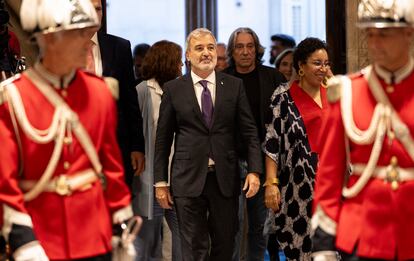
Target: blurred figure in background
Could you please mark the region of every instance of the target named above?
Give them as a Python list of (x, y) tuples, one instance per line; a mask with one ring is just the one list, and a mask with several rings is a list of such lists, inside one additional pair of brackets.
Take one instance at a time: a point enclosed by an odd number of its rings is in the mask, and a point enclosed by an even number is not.
[[(87, 70), (94, 73), (99, 76), (112, 77), (119, 81), (119, 96), (117, 104), (118, 119), (117, 130), (117, 135), (118, 143), (121, 149), (125, 172), (125, 177), (127, 185), (131, 188), (133, 176), (142, 172), (144, 168), (144, 140), (142, 132), (142, 119), (138, 104), (134, 78), (131, 49), (130, 42), (125, 39), (99, 31), (97, 26), (90, 36), (91, 38), (86, 67)], [(97, 14), (100, 24), (101, 22), (103, 13), (101, 0), (91, 0)]]
[(290, 81), (292, 76), (293, 70), (293, 55), (294, 49), (290, 48), (285, 50), (277, 56), (275, 63), (275, 67), (279, 70), (279, 72), (283, 74), (287, 81)]
[(138, 98), (143, 120), (143, 129), (145, 141), (145, 152), (146, 150), (145, 164), (146, 168), (141, 175), (134, 177), (133, 189), (135, 196), (133, 200), (133, 205), (135, 213), (143, 217), (143, 225), (135, 243), (138, 255), (137, 261), (148, 261), (146, 260), (158, 261), (162, 261), (162, 244), (161, 231), (164, 214), (172, 234), (172, 261), (182, 261), (180, 239), (178, 229), (178, 224), (174, 206), (170, 209), (162, 209), (155, 199), (154, 192), (154, 173), (153, 168), (156, 132), (158, 123), (159, 111), (164, 83), (174, 79), (181, 75), (182, 64), (182, 50), (180, 46), (175, 43), (163, 40), (155, 43), (148, 51), (142, 63), (142, 71), (143, 81), (136, 87), (138, 94)]
[(228, 66), (227, 58), (226, 53), (226, 45), (223, 43), (217, 43), (217, 63), (215, 69), (217, 71), (221, 71), (227, 68)]
[(278, 55), (284, 50), (289, 48), (293, 48), (297, 45), (293, 37), (285, 34), (276, 34), (272, 36), (271, 35), (272, 46), (271, 44), (270, 57), (269, 64), (274, 64), (275, 61)]
[(135, 83), (139, 84), (142, 80), (142, 63), (144, 58), (150, 47), (151, 46), (145, 43), (141, 43), (141, 44), (136, 45), (133, 50), (133, 55), (134, 71), (135, 79), (138, 81)]

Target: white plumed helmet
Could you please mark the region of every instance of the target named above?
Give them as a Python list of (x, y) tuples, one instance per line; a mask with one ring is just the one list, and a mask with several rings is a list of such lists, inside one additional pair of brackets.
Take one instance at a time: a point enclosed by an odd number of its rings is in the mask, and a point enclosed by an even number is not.
[(99, 26), (98, 16), (90, 0), (23, 0), (20, 11), (21, 24), (24, 30), (34, 33), (43, 33), (41, 34), (52, 33), (67, 30), (80, 29)]
[(410, 27), (414, 26), (414, 0), (361, 0), (358, 7), (358, 20), (359, 20), (357, 25), (361, 28), (366, 28), (370, 27), (377, 28), (402, 27)]

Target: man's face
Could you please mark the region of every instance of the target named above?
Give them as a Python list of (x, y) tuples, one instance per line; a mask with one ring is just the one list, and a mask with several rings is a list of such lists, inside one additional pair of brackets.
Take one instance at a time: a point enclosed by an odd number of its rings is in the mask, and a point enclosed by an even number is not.
[(76, 69), (85, 67), (86, 62), (88, 49), (90, 44), (90, 39), (89, 35), (93, 29), (89, 28), (87, 29), (79, 29), (73, 30), (63, 31), (53, 34), (48, 34), (44, 36), (45, 38), (46, 49), (45, 56), (53, 56), (54, 60), (58, 60), (60, 63), (55, 65), (59, 67), (59, 64), (63, 64), (68, 67), (72, 69)]
[(191, 65), (191, 69), (194, 73), (203, 78), (208, 76), (212, 72), (213, 72), (217, 62), (217, 56), (216, 43), (213, 37), (209, 34), (205, 34), (200, 36), (191, 38), (188, 49), (186, 53), (186, 58), (190, 61)]
[(236, 70), (239, 72), (249, 72), (254, 70), (255, 66), (256, 56), (256, 52), (254, 40), (251, 34), (247, 33), (239, 33), (236, 38), (235, 43), (235, 47), (233, 53), (233, 58), (235, 62)]
[(368, 52), (372, 62), (377, 64), (385, 69), (389, 71), (393, 71), (397, 70), (403, 66), (408, 60), (411, 40), (413, 33), (413, 28), (367, 28), (366, 31)]
[(227, 68), (228, 66), (226, 52), (226, 48), (222, 45), (217, 45), (217, 64), (215, 68), (216, 70), (221, 71)]
[(281, 42), (276, 40), (277, 41), (273, 41), (272, 44), (270, 53), (272, 57), (276, 58), (280, 53), (286, 49), (287, 49), (287, 47), (283, 46)]
[(142, 76), (142, 70), (141, 70), (143, 59), (141, 56), (135, 56), (134, 59), (134, 70), (136, 78), (141, 78)]
[(101, 0), (91, 0), (92, 3), (94, 7), (97, 14), (99, 23), (99, 27), (96, 28), (96, 31), (98, 31), (100, 27), (102, 21), (103, 11), (102, 4)]

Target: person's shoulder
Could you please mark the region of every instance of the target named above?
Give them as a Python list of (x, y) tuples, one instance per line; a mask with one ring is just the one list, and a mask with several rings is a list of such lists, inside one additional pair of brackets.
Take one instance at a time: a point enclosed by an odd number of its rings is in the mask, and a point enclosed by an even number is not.
[(105, 33), (99, 33), (98, 36), (99, 45), (102, 47), (103, 46), (109, 47), (111, 46), (117, 50), (130, 50), (131, 45), (129, 40), (122, 38), (121, 37)]
[(77, 70), (77, 72), (79, 76), (89, 80), (90, 81), (96, 81), (102, 83), (104, 83), (104, 78), (97, 75), (94, 73), (81, 69), (83, 70)]
[(280, 82), (281, 83), (285, 79), (283, 75), (274, 67), (267, 66), (262, 64), (261, 63), (258, 67), (259, 72), (261, 72), (269, 76), (269, 77), (273, 77), (275, 80)]
[(364, 70), (361, 70), (357, 72), (351, 73), (348, 75), (347, 76), (352, 80), (356, 80), (364, 77)]
[(119, 81), (112, 77), (101, 77), (96, 75), (96, 74), (83, 70), (78, 70), (77, 72), (78, 76), (76, 77), (81, 77), (84, 81), (88, 83), (87, 86), (97, 95), (101, 94), (105, 95), (106, 92), (101, 91), (105, 89), (109, 91), (110, 95), (113, 99), (118, 100), (119, 98)]
[(271, 105), (272, 107), (276, 107), (284, 101), (288, 101), (291, 99), (289, 94), (290, 84), (288, 83), (281, 83), (274, 91), (271, 97), (270, 102), (271, 100)]
[(219, 80), (223, 80), (223, 79), (228, 81), (241, 82), (243, 81), (239, 78), (229, 73), (222, 71), (224, 72), (216, 72), (216, 78), (217, 76), (216, 80), (218, 81)]
[(5, 102), (7, 98), (6, 91), (7, 86), (11, 84), (19, 84), (17, 83), (21, 82), (21, 74), (18, 74), (12, 77), (2, 81), (0, 84), (0, 105), (1, 105)]
[(101, 38), (105, 38), (111, 41), (118, 42), (126, 43), (130, 43), (130, 41), (124, 38), (114, 35), (106, 33), (100, 33), (99, 36)]
[(189, 81), (191, 84), (191, 77), (187, 74), (185, 75), (183, 75), (175, 79), (168, 81), (165, 84), (164, 82), (163, 89), (172, 92), (170, 91), (175, 91), (176, 89), (180, 89), (184, 84), (188, 84)]

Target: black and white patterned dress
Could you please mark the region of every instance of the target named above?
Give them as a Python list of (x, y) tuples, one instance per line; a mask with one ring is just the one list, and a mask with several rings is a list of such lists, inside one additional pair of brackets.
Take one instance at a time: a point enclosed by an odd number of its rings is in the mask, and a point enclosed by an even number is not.
[(298, 109), (289, 92), (288, 84), (279, 86), (273, 94), (266, 126), (267, 131), (263, 149), (266, 154), (276, 162), (278, 169), (279, 187), (281, 194), (281, 203), (279, 212), (275, 214), (274, 228), (278, 242), (289, 260), (310, 260), (312, 244), (310, 237), (311, 226), (310, 222), (311, 216), (313, 188), (314, 181), (317, 163), (317, 155), (311, 151), (306, 132), (304, 123)]

